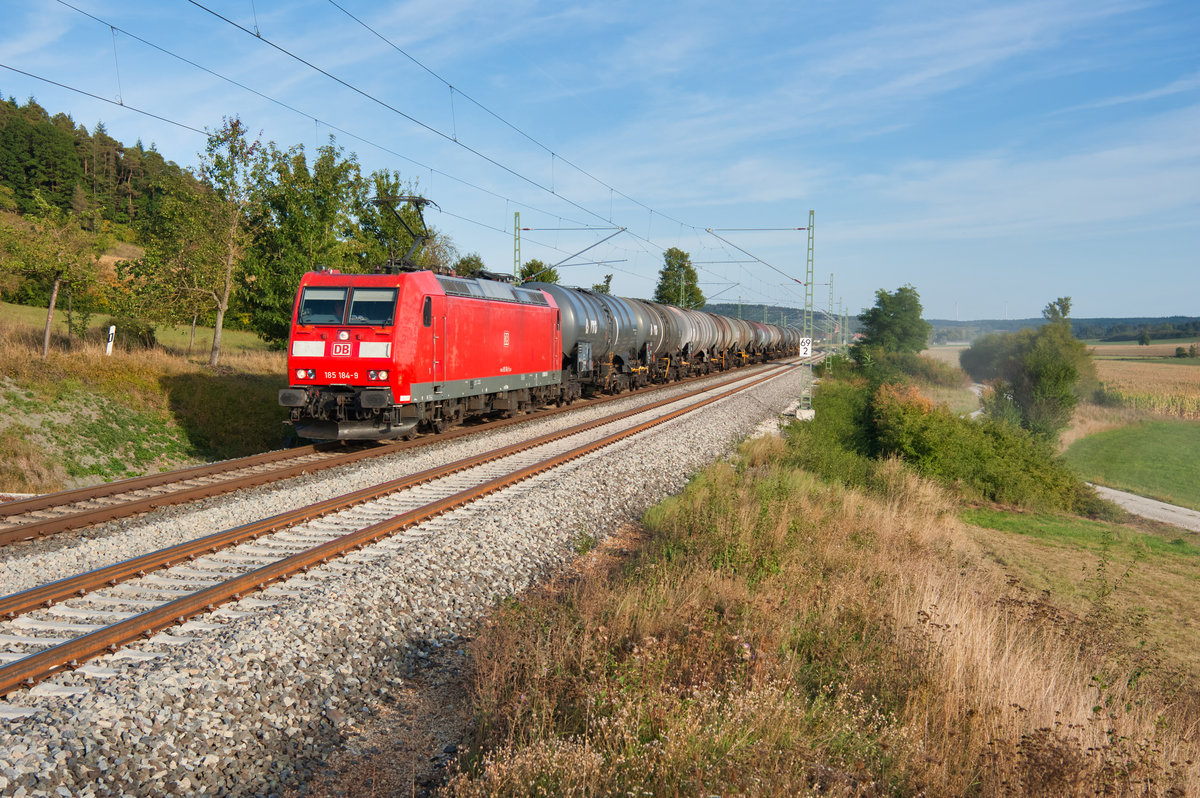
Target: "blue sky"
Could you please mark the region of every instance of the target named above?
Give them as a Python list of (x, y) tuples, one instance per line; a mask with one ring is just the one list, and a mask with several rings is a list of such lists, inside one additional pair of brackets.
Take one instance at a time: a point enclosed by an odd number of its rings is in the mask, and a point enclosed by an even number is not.
[[(589, 286), (611, 271), (616, 294), (652, 295), (664, 248), (678, 245), (698, 263), (703, 291), (717, 301), (771, 302), (802, 308), (807, 232), (739, 228), (801, 228), (815, 209), (815, 304), (828, 306), (830, 273), (835, 297), (853, 314), (872, 304), (876, 289), (914, 285), (930, 318), (1031, 318), (1056, 296), (1071, 295), (1075, 317), (1200, 314), (1200, 3), (1050, 0), (1038, 2), (539, 2), (284, 0), (70, 1), (100, 22), (53, 0), (0, 0), (0, 63), (204, 131), (235, 115), (281, 147), (325, 145), (330, 135), (366, 169), (395, 168), (440, 206), (427, 219), (496, 271), (513, 268), (513, 211), (521, 212), (521, 256), (556, 263), (610, 235), (610, 225), (628, 229), (560, 267), (563, 282)], [(204, 135), (1, 68), (0, 94), (28, 98), (131, 143), (139, 138), (182, 165), (195, 165)], [(361, 94), (272, 47), (271, 42), (335, 76)], [(271, 101), (177, 59), (165, 50), (242, 84)]]

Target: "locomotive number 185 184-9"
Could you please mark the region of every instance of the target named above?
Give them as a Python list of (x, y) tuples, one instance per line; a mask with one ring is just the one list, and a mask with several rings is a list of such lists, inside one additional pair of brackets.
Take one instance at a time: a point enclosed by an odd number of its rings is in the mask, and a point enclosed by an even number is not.
[(324, 371), (324, 378), (328, 380), (332, 380), (336, 379), (341, 380), (353, 380), (357, 381), (359, 378), (359, 372), (346, 372)]

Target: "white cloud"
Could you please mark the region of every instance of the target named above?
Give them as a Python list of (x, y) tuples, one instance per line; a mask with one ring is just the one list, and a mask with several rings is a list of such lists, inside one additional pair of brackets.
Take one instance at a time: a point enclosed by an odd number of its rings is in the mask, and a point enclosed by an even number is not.
[(1144, 102), (1194, 91), (1200, 88), (1200, 71), (1191, 74), (1177, 79), (1163, 86), (1143, 92), (1112, 97), (1093, 102), (1076, 105), (1063, 109), (1058, 113), (1068, 113), (1083, 110), (1103, 108), (1127, 104)]
[(888, 173), (867, 176), (856, 181), (855, 190), (874, 198), (869, 208), (893, 207), (886, 222), (866, 222), (845, 231), (845, 236), (896, 239), (988, 239), (1029, 236), (1071, 236), (1089, 228), (1112, 233), (1180, 226), (1196, 227), (1200, 202), (1200, 140), (1194, 134), (1200, 127), (1200, 104), (1109, 131), (1109, 144), (1091, 150), (1052, 157), (1031, 158), (1012, 152), (958, 159), (907, 163)]

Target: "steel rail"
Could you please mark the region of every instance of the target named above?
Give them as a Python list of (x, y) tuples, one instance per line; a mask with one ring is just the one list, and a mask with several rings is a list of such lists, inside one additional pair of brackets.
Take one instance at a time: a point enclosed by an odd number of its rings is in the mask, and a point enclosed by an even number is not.
[(532, 439), (473, 456), (294, 510), (142, 555), (137, 557), (0, 598), (0, 616), (11, 618), (138, 577), (205, 554), (213, 553), (288, 527), (346, 509), (416, 485), (431, 481), (567, 437), (696, 396), (747, 378), (743, 376), (730, 379), (724, 383), (699, 389), (542, 435)]
[(290, 449), (276, 450), (242, 458), (125, 479), (87, 487), (29, 497), (0, 504), (0, 519), (36, 511), (115, 495), (235, 470), (230, 464), (237, 463), (236, 468), (251, 467), (257, 465), (314, 453), (322, 445), (314, 444)]
[[(300, 475), (474, 434), (482, 428), (490, 430), (535, 420), (592, 405), (628, 398), (628, 394), (612, 394), (559, 407), (545, 409), (515, 417), (491, 420), (484, 425), (463, 426), (439, 434), (408, 441), (399, 441), (353, 452), (335, 453), (323, 461), (301, 463), (293, 466), (141, 498), (104, 507), (83, 509), (40, 521), (29, 522), (0, 530), (0, 546), (6, 545), (122, 518), (159, 508), (203, 499)], [(50, 494), (0, 504), (0, 521), (25, 513), (67, 505), (221, 473), (227, 473), (268, 463), (327, 451), (340, 444), (315, 444), (288, 450), (280, 450), (227, 461)], [(644, 389), (649, 392), (682, 385), (714, 376), (708, 373)]]
[(274, 583), (401, 531), (566, 463), (776, 377), (778, 373), (770, 373), (753, 381), (567, 451), (431, 503), (332, 540), (223, 582), (169, 602), (161, 606), (0, 667), (0, 697), (48, 678), (66, 666), (72, 666), (169, 627)]

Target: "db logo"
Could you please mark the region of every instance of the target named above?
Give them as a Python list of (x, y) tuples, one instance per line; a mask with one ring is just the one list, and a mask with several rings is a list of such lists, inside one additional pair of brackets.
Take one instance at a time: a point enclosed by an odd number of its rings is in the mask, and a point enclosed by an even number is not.
[(334, 342), (331, 351), (332, 356), (350, 357), (351, 353), (351, 343), (347, 342)]

